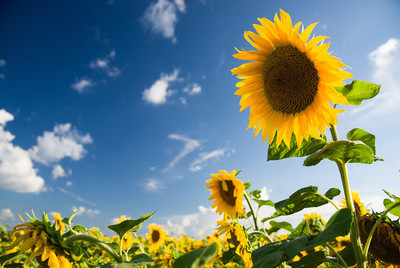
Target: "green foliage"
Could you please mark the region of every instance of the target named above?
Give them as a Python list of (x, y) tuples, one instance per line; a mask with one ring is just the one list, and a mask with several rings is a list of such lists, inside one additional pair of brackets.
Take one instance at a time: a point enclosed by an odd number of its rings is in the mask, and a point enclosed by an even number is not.
[(198, 249), (185, 254), (176, 259), (172, 267), (177, 268), (192, 268), (203, 267), (212, 260), (212, 258), (216, 255), (218, 251), (218, 247), (217, 243), (214, 243), (204, 248)]
[(152, 217), (155, 213), (154, 211), (153, 213), (147, 214), (135, 220), (126, 220), (120, 223), (113, 225), (111, 225), (107, 226), (107, 227), (115, 232), (119, 236), (120, 240), (126, 233), (131, 232), (137, 232), (141, 227), (143, 223)]
[[(386, 209), (389, 209), (395, 202), (398, 203), (400, 202), (400, 198), (396, 198), (395, 197), (394, 202), (392, 200), (388, 199), (384, 199), (384, 201), (383, 202)], [(398, 217), (400, 217), (400, 206), (397, 206), (393, 208), (388, 212), (395, 216)]]
[(9, 260), (13, 259), (15, 257), (20, 253), (16, 252), (12, 252), (14, 253), (5, 254), (7, 255), (0, 256), (0, 267), (2, 267), (4, 263), (8, 261)]
[(318, 193), (318, 186), (309, 186), (298, 190), (289, 197), (289, 198), (276, 203), (275, 202), (275, 207), (276, 211), (273, 215), (262, 220), (264, 221), (275, 218), (279, 216), (286, 215), (290, 215), (294, 213), (298, 212), (306, 208), (313, 207), (318, 207), (327, 204), (329, 201), (326, 199), (331, 199), (336, 196), (340, 194), (340, 190), (335, 188), (329, 189), (325, 195), (325, 199), (321, 194)]
[(336, 90), (344, 95), (347, 99), (349, 103), (349, 104), (357, 106), (361, 104), (363, 100), (368, 99), (370, 99), (374, 97), (379, 93), (380, 89), (380, 85), (378, 85), (368, 82), (358, 80), (354, 80), (351, 84), (345, 85), (346, 86), (335, 87)]
[(326, 261), (326, 257), (324, 252), (322, 251), (316, 251), (318, 252), (314, 252), (303, 257), (298, 261), (293, 263), (292, 266), (294, 268), (310, 268), (317, 267), (325, 261)]
[(275, 135), (274, 139), (268, 148), (268, 152), (267, 161), (274, 160), (278, 160), (286, 158), (297, 157), (301, 157), (310, 155), (323, 148), (326, 144), (326, 136), (324, 136), (324, 139), (316, 139), (310, 136), (308, 140), (304, 140), (300, 146), (301, 147), (297, 147), (297, 142), (294, 133), (291, 138), (291, 141), (289, 149), (283, 142), (277, 148), (276, 143), (277, 136)]
[(284, 229), (290, 232), (294, 231), (293, 230), (293, 228), (291, 224), (287, 222), (283, 221), (283, 222), (270, 221), (269, 223), (271, 227), (267, 230), (268, 232), (268, 234), (273, 234), (271, 233), (277, 232), (281, 229)]
[[(312, 249), (317, 246), (333, 240), (336, 236), (343, 236), (348, 234), (352, 220), (350, 209), (342, 209), (336, 212), (329, 220), (325, 229), (320, 233), (316, 235), (305, 235), (286, 239), (286, 240), (270, 243), (253, 251), (252, 256), (253, 263), (255, 268), (268, 267), (277, 267), (280, 263), (289, 261), (302, 251)], [(303, 225), (302, 230), (307, 229)]]

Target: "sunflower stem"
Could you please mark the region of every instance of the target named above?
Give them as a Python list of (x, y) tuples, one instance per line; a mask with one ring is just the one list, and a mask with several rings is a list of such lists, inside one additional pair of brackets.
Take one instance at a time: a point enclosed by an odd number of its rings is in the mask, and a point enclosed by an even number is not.
[(251, 200), (247, 192), (248, 191), (244, 191), (244, 195), (248, 204), (249, 204), (250, 209), (253, 217), (254, 223), (254, 227), (255, 231), (258, 231), (257, 219), (257, 215), (256, 217), (252, 204)]
[(344, 266), (346, 268), (348, 268), (348, 266), (344, 259), (342, 257), (332, 246), (327, 243), (324, 243), (324, 247), (325, 245), (338, 259)]
[(364, 248), (363, 256), (366, 260), (369, 249), (370, 244), (372, 240), (373, 235), (379, 224), (385, 217), (390, 211), (396, 207), (400, 206), (400, 202), (394, 202), (390, 207), (381, 214), (379, 218), (375, 223), (369, 234), (366, 242)]
[[(366, 260), (364, 257), (362, 248), (361, 243), (357, 221), (357, 217), (354, 206), (350, 189), (350, 186), (347, 171), (346, 162), (342, 161), (343, 162), (335, 161), (338, 167), (341, 177), (342, 184), (345, 196), (347, 208), (351, 210), (352, 220), (350, 232), (350, 237), (357, 264), (357, 267), (362, 268), (366, 268)], [(339, 140), (335, 125), (331, 125), (330, 130), (332, 137), (333, 141), (339, 141)]]
[(340, 210), (340, 208), (330, 199), (323, 195), (319, 193), (315, 193), (315, 194), (324, 199), (330, 203), (338, 210)]
[(77, 235), (73, 235), (65, 239), (64, 242), (68, 245), (69, 245), (74, 242), (79, 241), (85, 241), (97, 246), (108, 253), (119, 263), (123, 262), (123, 258), (110, 247), (109, 245), (102, 241), (98, 239), (88, 235), (83, 234), (79, 234)]

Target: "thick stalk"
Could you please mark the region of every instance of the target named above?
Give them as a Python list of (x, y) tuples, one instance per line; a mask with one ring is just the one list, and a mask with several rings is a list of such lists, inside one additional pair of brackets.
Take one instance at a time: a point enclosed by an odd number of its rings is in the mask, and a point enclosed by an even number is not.
[(327, 243), (324, 243), (324, 246), (328, 247), (331, 252), (332, 250), (332, 252), (344, 266), (346, 268), (348, 268), (348, 265), (347, 264), (340, 254), (331, 246)]
[(76, 241), (86, 241), (94, 245), (99, 247), (100, 249), (104, 250), (108, 253), (119, 263), (123, 262), (123, 258), (118, 254), (108, 245), (104, 242), (91, 236), (83, 234), (77, 234), (79, 235), (74, 235), (69, 237), (64, 240), (64, 242), (68, 245)]
[[(347, 171), (346, 163), (343, 160), (342, 162), (336, 161), (341, 177), (342, 184), (345, 196), (347, 208), (350, 209), (353, 220), (352, 221), (350, 232), (350, 237), (358, 268), (366, 268), (366, 259), (364, 258), (361, 243), (357, 221), (357, 217), (354, 206), (350, 189), (350, 186)], [(339, 140), (335, 126), (331, 125), (330, 131), (332, 136), (333, 141), (339, 141)]]

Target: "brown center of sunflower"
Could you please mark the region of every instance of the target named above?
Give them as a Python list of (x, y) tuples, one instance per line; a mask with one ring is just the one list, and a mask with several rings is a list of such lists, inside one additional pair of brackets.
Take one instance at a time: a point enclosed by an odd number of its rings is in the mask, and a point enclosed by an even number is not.
[[(232, 181), (226, 180), (224, 181), (220, 181), (219, 183), (220, 193), (222, 198), (225, 202), (226, 203), (231, 206), (235, 206), (236, 204), (236, 197), (234, 196), (234, 192), (235, 186), (234, 186)], [(226, 187), (223, 186), (224, 182)]]
[(291, 45), (288, 45), (277, 48), (267, 56), (264, 66), (264, 89), (265, 95), (269, 103), (275, 111), (279, 111), (288, 114), (295, 114), (304, 110), (312, 103), (317, 92), (319, 79), (318, 72), (313, 63), (304, 52), (302, 52), (297, 48)]
[(156, 230), (153, 230), (151, 237), (153, 242), (154, 243), (158, 241), (159, 241), (160, 237), (160, 232)]

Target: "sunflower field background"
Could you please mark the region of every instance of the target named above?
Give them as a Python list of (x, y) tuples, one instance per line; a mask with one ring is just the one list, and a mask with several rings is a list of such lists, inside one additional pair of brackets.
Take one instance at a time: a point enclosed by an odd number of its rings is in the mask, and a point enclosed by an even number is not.
[(181, 0), (124, 1), (120, 0), (26, 3), (18, 1), (0, 3), (0, 33), (5, 40), (0, 47), (0, 267), (325, 267), (400, 267), (400, 217), (398, 137), (400, 89), (400, 33), (395, 25), (400, 25), (400, 3), (396, 1), (339, 1), (329, 6), (314, 0), (307, 3), (260, 1), (250, 3), (206, 0), (189, 1)]

